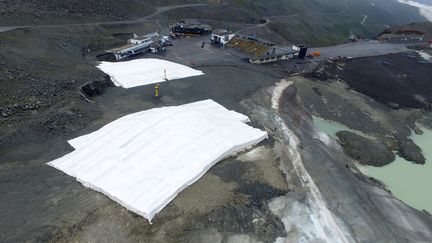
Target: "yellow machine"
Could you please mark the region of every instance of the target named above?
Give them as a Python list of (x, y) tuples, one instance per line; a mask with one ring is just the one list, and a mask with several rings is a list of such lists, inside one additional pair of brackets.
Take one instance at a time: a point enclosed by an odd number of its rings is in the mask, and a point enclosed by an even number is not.
[(158, 84), (156, 84), (154, 88), (154, 93), (155, 91), (154, 96), (155, 97), (159, 97), (159, 91), (160, 85)]

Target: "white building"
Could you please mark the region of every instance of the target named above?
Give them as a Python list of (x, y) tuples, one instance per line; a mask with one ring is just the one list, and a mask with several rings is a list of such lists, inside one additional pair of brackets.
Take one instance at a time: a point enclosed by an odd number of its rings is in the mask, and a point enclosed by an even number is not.
[(132, 43), (127, 45), (116, 48), (111, 49), (106, 52), (113, 54), (116, 60), (121, 60), (128, 57), (145, 52), (146, 51), (149, 49), (149, 43), (135, 44)]
[(134, 38), (128, 40), (128, 45), (123, 46), (106, 51), (107, 53), (111, 53), (115, 58), (117, 60), (121, 60), (128, 57), (142, 53), (150, 51), (155, 53), (165, 48), (165, 44), (169, 37), (159, 35), (159, 33), (155, 32), (151, 33), (141, 36), (136, 36), (134, 33)]
[(224, 45), (228, 43), (235, 35), (234, 33), (226, 30), (215, 30), (217, 31), (213, 31), (210, 41), (214, 44)]
[(128, 41), (129, 43), (134, 44), (139, 44), (150, 43), (155, 40), (159, 40), (160, 38), (160, 37), (159, 33), (155, 32), (140, 36), (136, 36)]

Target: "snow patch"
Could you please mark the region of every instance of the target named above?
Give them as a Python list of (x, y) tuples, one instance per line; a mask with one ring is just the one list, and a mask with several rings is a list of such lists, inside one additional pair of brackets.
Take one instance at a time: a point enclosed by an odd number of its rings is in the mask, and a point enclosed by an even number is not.
[(420, 56), (421, 57), (425, 60), (427, 61), (432, 59), (432, 55), (429, 54), (423, 51), (417, 51), (417, 52)]
[(415, 1), (407, 0), (397, 0), (400, 2), (404, 4), (410, 5), (418, 8), (421, 15), (423, 16), (430, 21), (432, 21), (432, 6), (420, 3)]
[[(285, 122), (280, 116), (275, 114), (274, 118), (288, 143), (286, 148), (293, 167), (300, 180), (301, 185), (308, 189), (306, 201), (301, 205), (297, 202), (290, 202), (289, 198), (285, 196), (280, 197), (275, 199), (269, 203), (269, 207), (272, 212), (280, 217), (285, 226), (285, 230), (289, 233), (296, 227), (294, 235), (298, 238), (293, 241), (306, 242), (316, 241), (333, 242), (350, 242), (347, 237), (345, 225), (336, 217), (332, 213), (328, 208), (326, 202), (314, 181), (303, 164), (302, 158), (298, 148), (300, 145), (300, 141), (293, 131), (289, 129)], [(280, 81), (274, 90), (272, 97), (272, 108), (278, 111), (278, 106), (275, 102), (279, 102), (281, 96), (286, 88), (290, 86), (293, 82)], [(294, 242), (288, 237), (278, 238), (275, 242)]]
[(329, 145), (331, 144), (331, 138), (328, 136), (329, 135), (321, 131), (318, 131), (318, 139), (324, 143), (324, 144)]
[(279, 108), (279, 102), (284, 90), (294, 82), (292, 81), (288, 81), (284, 79), (281, 80), (281, 81), (277, 83), (274, 89), (272, 96), (271, 102), (271, 106), (274, 110), (278, 110)]
[[(322, 240), (325, 242), (350, 242), (346, 236), (344, 227), (334, 215), (330, 211), (327, 207), (326, 202), (318, 188), (310, 175), (307, 171), (303, 163), (298, 147), (300, 145), (300, 141), (296, 135), (288, 128), (282, 118), (276, 116), (276, 120), (280, 125), (283, 132), (289, 140), (289, 142), (287, 150), (295, 171), (298, 176), (300, 177), (301, 183), (305, 188), (308, 188), (307, 200), (303, 209), (298, 204), (292, 204), (292, 206), (283, 206), (283, 210), (281, 210), (281, 203), (277, 201), (282, 199), (275, 199), (276, 201), (270, 203), (269, 206), (272, 212), (280, 216), (288, 233), (294, 225), (301, 225), (301, 242), (310, 242), (312, 238)], [(298, 212), (293, 214), (307, 218), (308, 219), (304, 222), (297, 220), (293, 221), (290, 218), (293, 212)], [(279, 242), (290, 242), (290, 239), (279, 239)], [(286, 197), (280, 197), (286, 199)]]
[(242, 162), (255, 161), (264, 160), (268, 159), (271, 155), (272, 151), (272, 149), (264, 147), (265, 146), (259, 146), (261, 147), (257, 147), (252, 150), (245, 153), (237, 157), (237, 160), (244, 161)]
[(110, 76), (111, 79), (116, 86), (120, 86), (126, 88), (130, 88), (138, 86), (151, 84), (164, 82), (168, 80), (171, 80), (201, 75), (205, 73), (180, 64), (159, 59), (149, 58), (140, 59), (122, 62), (102, 62), (96, 67)]
[(233, 154), (258, 143), (267, 138), (267, 133), (249, 126), (245, 122), (250, 121), (248, 117), (236, 112), (231, 111), (211, 100), (206, 100), (179, 106), (157, 108), (131, 114), (118, 119), (92, 133), (68, 141), (76, 150), (47, 164), (74, 177), (85, 186), (103, 193), (129, 210), (146, 218), (150, 221), (160, 211), (181, 191), (196, 181), (209, 169), (219, 161)]
[(326, 236), (328, 230), (327, 226), (323, 224), (324, 219), (313, 212), (309, 206), (311, 198), (308, 196), (305, 202), (300, 203), (295, 200), (291, 200), (284, 197), (276, 198), (269, 203), (269, 207), (273, 213), (281, 217), (281, 219), (285, 227), (286, 232), (288, 233), (288, 237), (281, 237), (277, 238), (276, 243), (301, 242), (341, 242), (337, 239), (333, 239)]

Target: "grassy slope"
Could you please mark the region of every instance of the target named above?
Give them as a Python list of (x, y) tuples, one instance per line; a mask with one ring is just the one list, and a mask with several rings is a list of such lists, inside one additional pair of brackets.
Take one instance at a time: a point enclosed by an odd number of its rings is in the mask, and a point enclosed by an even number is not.
[[(196, 7), (192, 9), (177, 9), (168, 12), (165, 16), (171, 19), (189, 18), (218, 20), (248, 23), (258, 23), (261, 18), (268, 18), (272, 21), (267, 27), (271, 31), (291, 42), (297, 43), (301, 42), (313, 46), (330, 45), (346, 41), (348, 36), (352, 32), (366, 38), (374, 36), (382, 31), (387, 26), (391, 26), (426, 20), (419, 14), (417, 9), (400, 3), (395, 0), (374, 0), (372, 5), (370, 0), (225, 0), (224, 3), (229, 3), (225, 7), (221, 6)], [(264, 38), (269, 38), (266, 30), (258, 29), (248, 32)], [(368, 16), (364, 24), (361, 24), (365, 14)]]
[[(280, 0), (267, 1), (261, 0), (247, 2), (251, 9), (259, 9), (263, 16), (269, 16), (278, 15), (271, 18), (272, 22), (269, 27), (276, 32), (288, 39), (296, 42), (303, 42), (309, 45), (327, 45), (345, 41), (351, 31), (365, 37), (370, 37), (378, 33), (387, 25), (391, 26), (426, 20), (418, 14), (418, 10), (409, 6), (403, 5), (393, 0), (375, 0), (373, 6), (369, 0), (292, 0), (288, 1)], [(360, 24), (365, 14), (368, 17), (364, 25)], [(246, 1), (238, 1), (244, 5)]]
[[(271, 23), (267, 27), (278, 35), (289, 41), (297, 43), (302, 42), (306, 44), (315, 46), (335, 44), (345, 41), (351, 31), (364, 37), (371, 37), (382, 31), (386, 25), (390, 26), (425, 21), (419, 14), (417, 9), (400, 3), (394, 0), (247, 0), (220, 0), (229, 5), (200, 7), (188, 9), (176, 9), (164, 14), (167, 19), (178, 19), (187, 18), (219, 20), (246, 23), (258, 23), (261, 18), (267, 17), (271, 19)], [(73, 0), (41, 0), (37, 1), (21, 0), (14, 1), (8, 0), (0, 2), (0, 23), (4, 26), (10, 25), (51, 23), (71, 23), (95, 21), (132, 19), (144, 16), (155, 11), (156, 7), (177, 4), (206, 2), (215, 4), (216, 0), (107, 0), (95, 1)], [(368, 16), (367, 20), (364, 25), (360, 24), (364, 15)]]

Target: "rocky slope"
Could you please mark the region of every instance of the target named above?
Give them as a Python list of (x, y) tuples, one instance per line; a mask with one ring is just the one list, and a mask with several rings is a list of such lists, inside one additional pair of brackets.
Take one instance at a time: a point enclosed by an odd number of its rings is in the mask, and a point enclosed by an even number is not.
[[(146, 16), (156, 11), (156, 7), (180, 4), (195, 3), (209, 3), (213, 5), (197, 7), (187, 9), (174, 9), (163, 16), (171, 21), (187, 18), (235, 22), (240, 23), (259, 23), (268, 20), (268, 24), (261, 27), (251, 29), (246, 33), (283, 42), (302, 42), (308, 45), (328, 45), (345, 41), (351, 33), (367, 38), (374, 36), (387, 26), (406, 24), (427, 20), (419, 14), (417, 9), (394, 0), (381, 0), (372, 2), (365, 0), (299, 0), (289, 1), (277, 0), (273, 1), (255, 0), (248, 1), (242, 0), (226, 0), (222, 1), (206, 0), (165, 0), (161, 1), (149, 0), (144, 1), (136, 0), (114, 1), (116, 0), (92, 1), (72, 0), (62, 1), (58, 0), (54, 1), (21, 1), (2, 0), (0, 4), (0, 20), (2, 26), (98, 22), (99, 21), (114, 21), (135, 19)], [(230, 27), (231, 23), (226, 23), (220, 27)]]
[(56, 0), (52, 1), (46, 0), (39, 1), (31, 0), (19, 0), (15, 1), (9, 0), (2, 0), (0, 3), (0, 20), (3, 25), (22, 25), (45, 24), (74, 23), (80, 23), (88, 21), (94, 21), (121, 20), (139, 18), (150, 14), (156, 11), (156, 7), (174, 4), (183, 4), (193, 2), (207, 2), (198, 0), (197, 1), (187, 0), (178, 1), (174, 0), (164, 0), (160, 1), (152, 0), (125, 0), (121, 1), (111, 0), (94, 1), (76, 0)]

